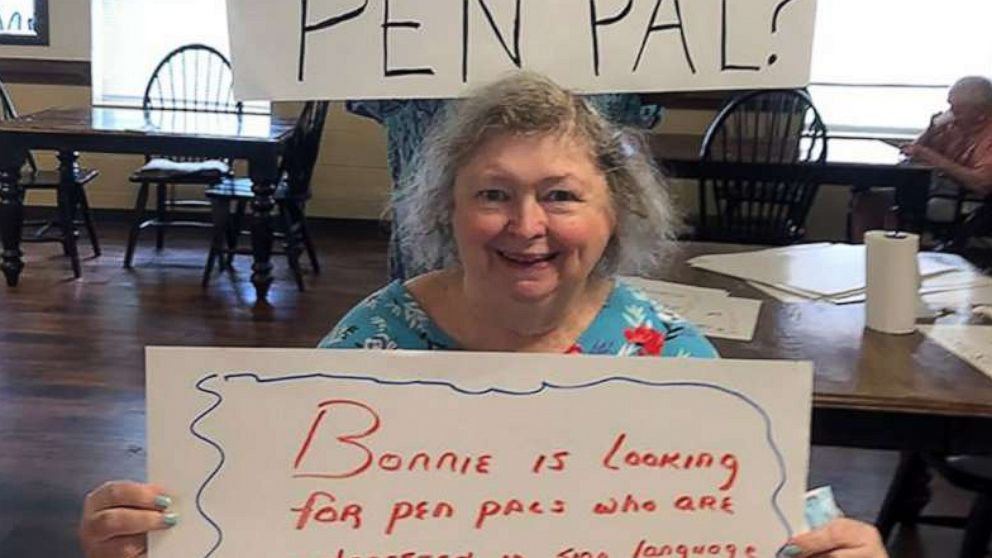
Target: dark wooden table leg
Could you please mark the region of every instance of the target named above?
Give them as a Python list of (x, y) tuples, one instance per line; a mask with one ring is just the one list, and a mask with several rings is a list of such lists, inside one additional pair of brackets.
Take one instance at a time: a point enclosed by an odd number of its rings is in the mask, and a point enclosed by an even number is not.
[(77, 279), (81, 277), (81, 268), (76, 241), (75, 220), (75, 206), (77, 202), (76, 185), (76, 175), (78, 164), (78, 153), (71, 151), (61, 151), (58, 153), (60, 180), (58, 191), (58, 212), (63, 234), (63, 245), (66, 253), (70, 259), (74, 276)]
[(265, 302), (272, 281), (272, 267), (271, 258), (273, 239), (272, 212), (275, 205), (273, 196), (278, 176), (278, 169), (275, 154), (270, 157), (259, 157), (249, 161), (249, 173), (253, 182), (252, 221), (252, 243), (254, 260), (251, 279), (256, 291), (256, 302)]
[(0, 168), (0, 233), (3, 248), (0, 266), (5, 277), (7, 284), (12, 287), (17, 285), (19, 276), (24, 266), (20, 246), (23, 221), (23, 187), (19, 184), (20, 170), (20, 162), (13, 166), (6, 165)]

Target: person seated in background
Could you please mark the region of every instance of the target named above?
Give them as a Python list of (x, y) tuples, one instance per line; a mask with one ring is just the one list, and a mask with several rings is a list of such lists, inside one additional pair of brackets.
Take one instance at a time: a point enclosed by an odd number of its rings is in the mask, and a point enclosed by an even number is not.
[[(974, 198), (983, 198), (992, 193), (992, 81), (984, 77), (970, 76), (959, 80), (948, 90), (949, 109), (932, 117), (929, 127), (915, 140), (901, 147), (901, 151), (913, 162), (932, 166), (940, 173), (931, 188), (931, 199), (927, 209), (928, 219), (939, 221), (953, 221), (956, 203), (946, 198), (956, 197), (960, 187), (967, 189)], [(893, 192), (874, 191), (859, 194), (852, 202), (853, 228), (852, 236), (859, 241), (864, 231), (885, 226), (886, 211), (895, 204)], [(955, 242), (964, 241), (979, 228), (973, 225), (956, 232)], [(968, 217), (973, 223), (979, 216), (981, 221), (992, 224), (987, 217), (980, 215), (984, 210)]]
[[(584, 100), (537, 75), (522, 73), (489, 86), (447, 113), (430, 133), (397, 195), (408, 207), (394, 226), (417, 250), (410, 271), (414, 278), (390, 283), (353, 308), (320, 343), (321, 347), (605, 354), (621, 356), (716, 358), (714, 347), (693, 327), (648, 298), (643, 292), (615, 280), (617, 273), (648, 272), (663, 266), (676, 223), (663, 180), (637, 135), (611, 124)], [(145, 532), (174, 526), (179, 519), (168, 511), (169, 499), (161, 486), (118, 481), (101, 486), (86, 497), (80, 528), (81, 542), (89, 558), (135, 557), (145, 553)], [(782, 557), (851, 556), (883, 558), (887, 555), (873, 526), (841, 518), (783, 543)]]
[(954, 251), (962, 251), (970, 238), (988, 231), (992, 222), (992, 207), (980, 201), (992, 193), (992, 82), (985, 77), (964, 77), (953, 85), (948, 94), (949, 110), (934, 116), (928, 129), (915, 141), (902, 147), (902, 151), (912, 160), (933, 166), (941, 173), (931, 190), (932, 197), (927, 208), (929, 219), (941, 222), (953, 221), (956, 216), (958, 190), (963, 187), (972, 202), (961, 207), (967, 214), (963, 223), (948, 240), (945, 248)]
[(902, 152), (914, 161), (933, 166), (943, 174), (967, 189), (983, 196), (992, 193), (992, 81), (983, 77), (972, 76), (959, 79), (948, 91), (949, 110), (934, 116), (929, 127), (914, 141), (901, 147)]

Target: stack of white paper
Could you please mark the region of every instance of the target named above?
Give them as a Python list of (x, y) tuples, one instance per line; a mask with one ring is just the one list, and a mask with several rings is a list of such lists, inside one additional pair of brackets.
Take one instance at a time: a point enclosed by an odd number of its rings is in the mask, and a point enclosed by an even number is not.
[(724, 290), (699, 287), (669, 282), (652, 280), (636, 277), (621, 277), (623, 281), (642, 290), (649, 296), (667, 309), (679, 315), (699, 328), (704, 335), (711, 337), (748, 341), (752, 340), (762, 301), (732, 297)]
[[(774, 248), (750, 252), (701, 256), (688, 261), (691, 266), (743, 279), (756, 288), (783, 302), (796, 302), (819, 300), (840, 304), (864, 301), (865, 286), (865, 245), (817, 243)], [(992, 302), (992, 279), (978, 273), (964, 260), (957, 255), (929, 252), (918, 254), (921, 279), (921, 294), (949, 298), (948, 293), (960, 294), (978, 289), (988, 289), (987, 295)]]
[(936, 325), (934, 326), (919, 326), (919, 330), (949, 351), (992, 378), (992, 326), (970, 325)]

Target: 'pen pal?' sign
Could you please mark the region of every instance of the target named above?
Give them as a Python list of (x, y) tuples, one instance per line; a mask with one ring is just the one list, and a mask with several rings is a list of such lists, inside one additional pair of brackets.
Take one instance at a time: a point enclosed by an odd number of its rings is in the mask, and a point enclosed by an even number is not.
[(546, 74), (562, 85), (583, 93), (805, 86), (808, 81), (817, 0), (283, 0), (227, 0), (236, 90), (239, 98), (281, 100), (375, 98), (457, 97), (472, 87), (521, 68)]
[(402, 558), (642, 558), (703, 556), (725, 558), (768, 557), (801, 525), (806, 473), (812, 373), (808, 363), (473, 353), (414, 353), (367, 351), (149, 348), (148, 355), (149, 480), (170, 490), (181, 524), (151, 538), (151, 558), (173, 557)]

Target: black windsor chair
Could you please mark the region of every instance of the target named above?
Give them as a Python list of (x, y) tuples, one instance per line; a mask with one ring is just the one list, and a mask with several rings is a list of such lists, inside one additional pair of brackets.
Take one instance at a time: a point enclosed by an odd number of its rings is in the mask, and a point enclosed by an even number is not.
[(815, 174), (815, 165), (825, 163), (827, 153), (826, 128), (808, 95), (800, 90), (768, 90), (746, 93), (730, 101), (718, 114), (707, 130), (700, 153), (702, 173), (699, 191), (699, 222), (697, 238), (704, 240), (761, 244), (787, 244), (799, 241), (805, 235), (805, 222), (819, 187)]
[[(61, 174), (57, 169), (39, 169), (32, 154), (28, 153), (25, 165), (21, 172), (19, 183), (25, 195), (29, 190), (50, 190), (58, 192), (58, 218), (54, 220), (29, 220), (24, 222), (24, 228), (34, 229), (30, 234), (23, 238), (21, 242), (57, 242), (62, 244), (64, 253), (70, 258), (75, 278), (81, 277), (81, 268), (76, 243), (79, 224), (85, 230), (91, 244), (93, 254), (96, 258), (102, 254), (94, 226), (85, 189), (86, 185), (98, 176), (99, 170), (80, 168), (72, 153), (72, 160), (67, 162), (72, 168), (72, 186), (67, 192), (60, 188)], [(0, 119), (5, 120), (16, 119), (18, 115), (7, 88), (0, 81)], [(75, 219), (78, 213), (80, 220)]]
[[(958, 558), (985, 558), (988, 554), (992, 540), (992, 457), (963, 455), (955, 456), (928, 455), (911, 452), (904, 452), (877, 519), (876, 524), (884, 540), (889, 538), (896, 525), (911, 527), (920, 524), (964, 529), (962, 541), (957, 554)], [(920, 513), (928, 502), (930, 494), (928, 484), (930, 477), (928, 470), (935, 470), (955, 487), (976, 493), (967, 516), (931, 515)]]
[[(309, 101), (304, 106), (280, 163), (280, 180), (274, 195), (282, 230), (276, 237), (283, 239), (284, 249), (279, 252), (286, 255), (299, 290), (305, 290), (299, 259), (302, 249), (306, 250), (313, 273), (319, 273), (320, 269), (315, 250), (306, 225), (305, 206), (311, 195), (311, 182), (313, 171), (319, 152), (322, 133), (329, 105), (327, 101)], [(246, 206), (255, 196), (250, 178), (234, 178), (207, 189), (206, 194), (211, 201), (214, 224), (214, 234), (202, 281), (207, 286), (215, 264), (219, 261), (219, 270), (228, 269), (235, 254), (252, 254), (250, 249), (238, 247), (238, 238), (247, 232), (242, 230)], [(235, 211), (231, 211), (231, 202), (235, 203)]]
[[(154, 71), (147, 85), (143, 99), (143, 109), (167, 111), (172, 119), (195, 119), (198, 115), (213, 113), (243, 114), (243, 104), (233, 98), (233, 76), (230, 62), (223, 54), (211, 47), (198, 44), (189, 44), (178, 48), (167, 54)], [(198, 208), (206, 209), (210, 203), (204, 199), (184, 199), (179, 197), (179, 187), (193, 185), (205, 187), (219, 183), (231, 174), (212, 169), (192, 172), (181, 170), (153, 169), (143, 168), (132, 174), (129, 180), (139, 186), (123, 267), (131, 268), (140, 230), (151, 227), (156, 229), (156, 248), (160, 250), (164, 247), (165, 229), (176, 227), (209, 228), (213, 225), (206, 219), (200, 220), (191, 219), (179, 220), (173, 218), (174, 210), (194, 211)], [(154, 218), (145, 219), (150, 187), (156, 185), (156, 203)], [(156, 158), (188, 163), (203, 162), (209, 160), (201, 157), (161, 157), (146, 155), (146, 162)], [(223, 159), (222, 163), (230, 169), (231, 161)]]

